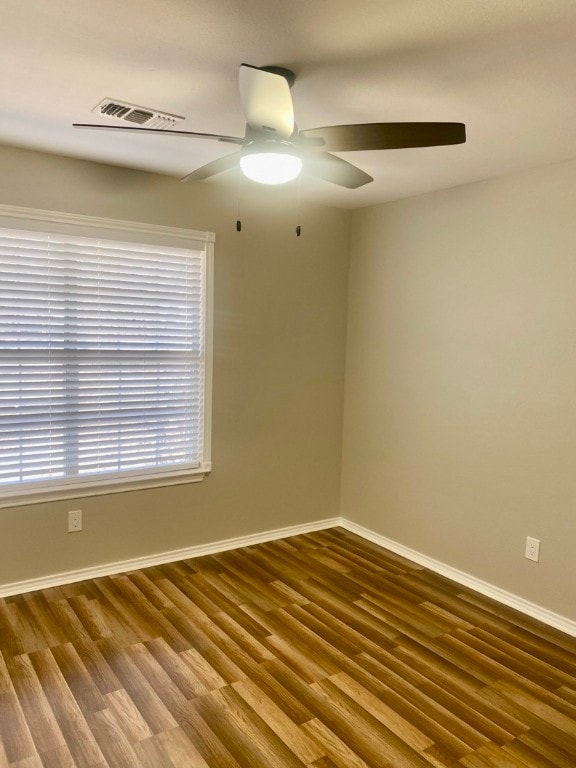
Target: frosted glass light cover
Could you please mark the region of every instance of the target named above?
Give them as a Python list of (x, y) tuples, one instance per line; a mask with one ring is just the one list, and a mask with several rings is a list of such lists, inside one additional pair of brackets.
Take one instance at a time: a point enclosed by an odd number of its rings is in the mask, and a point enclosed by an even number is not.
[(240, 158), (240, 165), (243, 173), (247, 178), (260, 183), (272, 185), (283, 184), (296, 178), (302, 170), (302, 161), (299, 157), (285, 153), (267, 152), (251, 153), (244, 155)]

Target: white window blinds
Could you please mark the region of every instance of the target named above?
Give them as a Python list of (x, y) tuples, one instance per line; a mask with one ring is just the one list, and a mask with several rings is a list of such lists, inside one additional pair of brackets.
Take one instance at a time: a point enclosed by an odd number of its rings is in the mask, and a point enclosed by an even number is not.
[(0, 493), (78, 484), (205, 469), (205, 423), (207, 270), (205, 249), (170, 247), (20, 229), (0, 229)]

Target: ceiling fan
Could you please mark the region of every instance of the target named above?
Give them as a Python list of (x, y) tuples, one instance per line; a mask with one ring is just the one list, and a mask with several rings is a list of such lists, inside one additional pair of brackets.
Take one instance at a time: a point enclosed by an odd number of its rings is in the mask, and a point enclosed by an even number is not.
[(75, 123), (73, 127), (80, 128), (162, 134), (211, 139), (240, 146), (240, 150), (216, 159), (189, 173), (181, 181), (199, 181), (234, 167), (239, 163), (244, 175), (255, 181), (268, 184), (284, 183), (297, 177), (301, 172), (353, 190), (374, 180), (369, 174), (336, 155), (332, 152), (365, 151), (458, 144), (466, 141), (465, 124), (444, 122), (372, 123), (349, 125), (338, 125), (301, 130), (295, 125), (291, 89), (296, 77), (292, 71), (278, 66), (257, 67), (243, 63), (239, 69), (240, 98), (246, 119), (246, 129), (244, 138), (223, 135), (156, 128)]

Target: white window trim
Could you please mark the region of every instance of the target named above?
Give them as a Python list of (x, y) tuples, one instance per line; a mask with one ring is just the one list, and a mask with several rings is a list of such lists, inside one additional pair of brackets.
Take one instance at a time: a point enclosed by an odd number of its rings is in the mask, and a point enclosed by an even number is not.
[(54, 501), (161, 487), (201, 481), (211, 470), (211, 424), (212, 402), (213, 334), (213, 260), (215, 233), (128, 221), (54, 212), (0, 204), (0, 227), (44, 231), (48, 228), (55, 232), (113, 239), (120, 233), (139, 242), (161, 244), (184, 248), (201, 246), (204, 250), (206, 261), (206, 303), (205, 348), (204, 438), (203, 461), (201, 465), (175, 471), (143, 472), (139, 478), (134, 472), (128, 477), (63, 481), (49, 488), (5, 489), (0, 490), (0, 508), (12, 507)]

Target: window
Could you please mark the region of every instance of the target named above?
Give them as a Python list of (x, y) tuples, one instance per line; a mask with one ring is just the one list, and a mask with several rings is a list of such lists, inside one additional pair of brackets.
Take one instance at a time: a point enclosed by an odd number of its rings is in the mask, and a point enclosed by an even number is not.
[(210, 469), (211, 295), (212, 234), (71, 216), (62, 216), (5, 208), (0, 209), (0, 502), (5, 505), (29, 502), (31, 493), (40, 499), (75, 496), (200, 479)]

